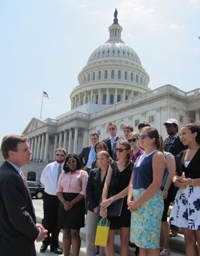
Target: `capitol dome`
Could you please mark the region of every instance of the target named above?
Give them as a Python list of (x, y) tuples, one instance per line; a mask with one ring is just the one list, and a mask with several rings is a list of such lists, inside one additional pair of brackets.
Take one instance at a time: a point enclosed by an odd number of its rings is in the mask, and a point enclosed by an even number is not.
[(88, 60), (87, 64), (78, 75), (79, 85), (75, 87), (70, 96), (72, 109), (82, 105), (88, 102), (91, 102), (97, 104), (110, 105), (115, 104), (120, 101), (123, 101), (142, 93), (148, 92), (150, 90), (148, 86), (150, 79), (144, 68), (142, 67), (140, 59), (134, 50), (123, 42), (121, 38), (122, 27), (118, 23), (117, 17), (116, 16), (113, 23), (109, 28), (110, 37), (105, 43), (93, 51)]

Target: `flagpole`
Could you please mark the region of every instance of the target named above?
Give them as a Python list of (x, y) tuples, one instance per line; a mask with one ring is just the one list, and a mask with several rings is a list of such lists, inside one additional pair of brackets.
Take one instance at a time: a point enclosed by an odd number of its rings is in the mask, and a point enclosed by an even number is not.
[(42, 112), (43, 102), (43, 98), (44, 90), (43, 88), (42, 96), (41, 109), (40, 117), (42, 120)]

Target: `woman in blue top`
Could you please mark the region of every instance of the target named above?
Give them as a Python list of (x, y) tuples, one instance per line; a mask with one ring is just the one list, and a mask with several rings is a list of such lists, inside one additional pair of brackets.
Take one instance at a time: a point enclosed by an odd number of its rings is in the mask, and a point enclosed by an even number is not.
[(131, 241), (135, 243), (139, 248), (140, 252), (140, 256), (156, 256), (160, 255), (159, 245), (161, 221), (163, 209), (163, 198), (161, 188), (163, 178), (166, 165), (165, 159), (163, 153), (157, 150), (159, 143), (159, 135), (157, 130), (151, 126), (143, 128), (139, 137), (141, 147), (145, 150), (144, 154), (139, 157), (138, 158), (134, 166), (132, 176), (130, 180), (128, 196), (127, 202), (129, 210), (132, 212), (131, 217)]

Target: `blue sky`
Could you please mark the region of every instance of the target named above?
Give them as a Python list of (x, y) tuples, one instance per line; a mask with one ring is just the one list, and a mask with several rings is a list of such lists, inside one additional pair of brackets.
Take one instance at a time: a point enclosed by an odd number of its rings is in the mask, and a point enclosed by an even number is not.
[(43, 118), (54, 118), (70, 110), (70, 94), (74, 87), (78, 85), (77, 77), (79, 73), (86, 64), (91, 53), (109, 38), (108, 27), (112, 24), (114, 9), (118, 9), (119, 24), (123, 27), (122, 40), (128, 45), (135, 50), (140, 58), (142, 65), (150, 76), (149, 88), (154, 89), (165, 84), (171, 84), (185, 91), (189, 91), (200, 87), (200, 42), (198, 38), (200, 34), (200, 0), (178, 0), (174, 1), (146, 0), (111, 0), (107, 1), (72, 0), (0, 0), (0, 31), (1, 35), (0, 46), (0, 116), (1, 120), (0, 139), (7, 134), (21, 134), (30, 121), (32, 117), (40, 117), (42, 94), (43, 88), (48, 94), (50, 99), (43, 98)]

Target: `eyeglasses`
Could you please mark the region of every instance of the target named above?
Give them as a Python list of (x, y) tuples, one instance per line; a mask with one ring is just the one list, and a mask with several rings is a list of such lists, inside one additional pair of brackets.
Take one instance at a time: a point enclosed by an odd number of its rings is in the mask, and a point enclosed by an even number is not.
[(115, 148), (115, 152), (119, 151), (120, 153), (124, 151), (124, 150), (128, 150), (127, 149), (117, 148)]
[(67, 165), (73, 164), (77, 162), (73, 160), (68, 162), (67, 161)]
[(108, 131), (115, 130), (117, 128), (111, 127), (113, 128), (108, 128)]
[(134, 142), (139, 138), (132, 138), (134, 139), (129, 139), (128, 142), (131, 143), (131, 141)]
[(144, 139), (146, 137), (150, 137), (147, 135), (140, 135), (139, 137), (138, 135), (138, 139)]
[(63, 157), (65, 155), (63, 154), (58, 154), (57, 152), (56, 156), (60, 156)]

